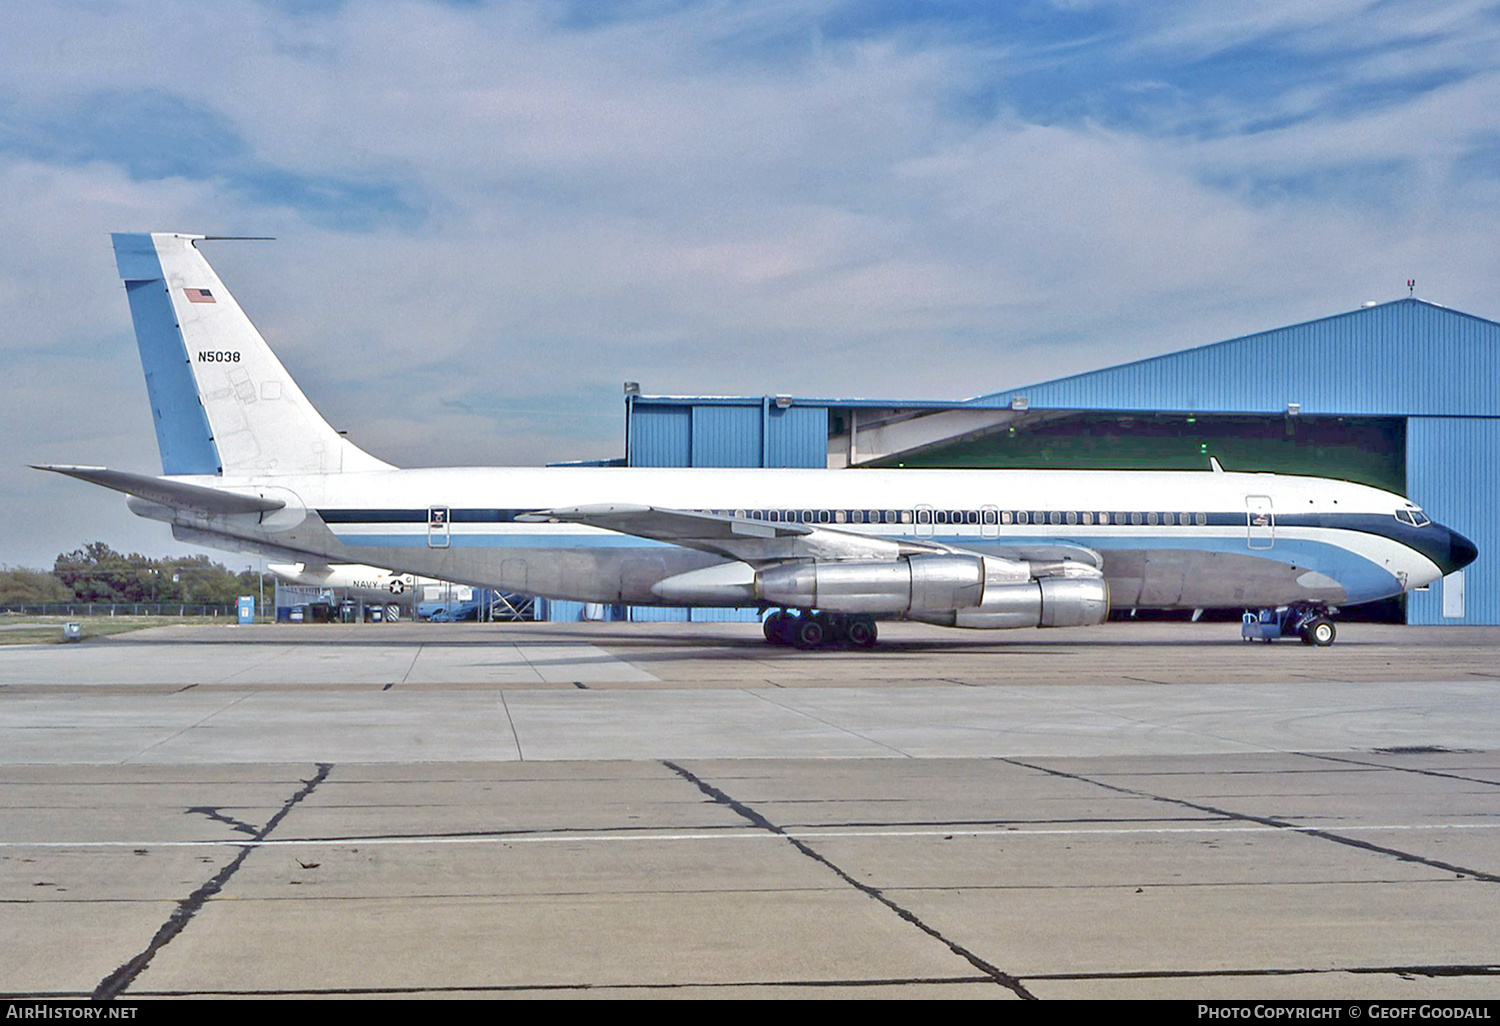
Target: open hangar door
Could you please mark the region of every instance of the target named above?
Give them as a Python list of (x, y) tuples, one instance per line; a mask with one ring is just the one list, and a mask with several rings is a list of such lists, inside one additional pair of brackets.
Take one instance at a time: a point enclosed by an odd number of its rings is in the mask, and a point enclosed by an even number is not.
[[(1167, 470), (1208, 470), (1208, 457), (1217, 457), (1226, 470), (1301, 475), (1348, 480), (1407, 495), (1407, 420), (1403, 417), (1276, 416), (1211, 414), (1035, 411), (991, 432), (900, 454), (865, 465), (914, 468), (974, 469), (989, 468)], [(1406, 600), (1397, 598), (1343, 609), (1342, 619), (1369, 622), (1406, 623)], [(1206, 610), (1205, 617), (1237, 620), (1243, 610)], [(1154, 613), (1143, 611), (1137, 616), (1182, 619), (1186, 612)], [(1117, 618), (1132, 615), (1127, 610), (1114, 613)]]

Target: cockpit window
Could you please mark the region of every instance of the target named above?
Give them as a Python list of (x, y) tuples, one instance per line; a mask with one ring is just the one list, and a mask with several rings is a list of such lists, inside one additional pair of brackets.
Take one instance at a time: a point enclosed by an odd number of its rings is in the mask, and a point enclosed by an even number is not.
[(1395, 514), (1397, 519), (1414, 527), (1422, 527), (1427, 525), (1431, 522), (1420, 509), (1412, 508), (1396, 510)]

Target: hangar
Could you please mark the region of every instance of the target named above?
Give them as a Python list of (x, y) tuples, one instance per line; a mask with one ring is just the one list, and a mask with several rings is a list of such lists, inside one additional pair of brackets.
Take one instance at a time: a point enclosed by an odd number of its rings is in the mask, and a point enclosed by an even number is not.
[[(1413, 624), (1500, 624), (1500, 519), (1495, 512), (1500, 483), (1500, 323), (1413, 298), (1405, 298), (1307, 322), (962, 401), (909, 401), (762, 396), (749, 397), (651, 396), (626, 386), (626, 464), (661, 467), (888, 467), (1112, 469), (1205, 469), (1212, 455), (1228, 469), (1342, 478), (1406, 494), (1440, 520), (1475, 541), (1481, 553), (1476, 564), (1407, 599), (1404, 617)], [(733, 611), (636, 608), (633, 619), (722, 619), (747, 615)], [(574, 618), (570, 604), (553, 603), (552, 618)]]

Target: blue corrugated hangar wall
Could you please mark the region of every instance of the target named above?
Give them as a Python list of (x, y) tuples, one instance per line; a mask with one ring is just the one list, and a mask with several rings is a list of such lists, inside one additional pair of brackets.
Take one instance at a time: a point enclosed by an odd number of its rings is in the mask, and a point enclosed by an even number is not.
[[(824, 468), (827, 460), (828, 406), (822, 403), (804, 405), (786, 398), (655, 397), (627, 396), (627, 463), (631, 466), (651, 467)], [(544, 603), (546, 619), (572, 621), (585, 617), (660, 622), (754, 621), (759, 611), (750, 608), (592, 607), (577, 602), (549, 601)]]
[[(1410, 597), (1407, 619), (1413, 623), (1500, 624), (1500, 371), (1500, 324), (1415, 299), (1404, 299), (1309, 322), (982, 397), (966, 405), (1005, 408), (1020, 400), (1032, 411), (1216, 414), (1274, 417), (1385, 417), (1405, 420), (1405, 470), (1408, 494), (1435, 518), (1475, 540), (1481, 555), (1465, 573), (1463, 616), (1445, 618), (1442, 585)], [(797, 400), (784, 407), (770, 398), (636, 397), (629, 411), (629, 463), (639, 466), (826, 466), (829, 408), (839, 409), (841, 400)], [(640, 611), (640, 615), (687, 616), (683, 611)]]
[(628, 465), (646, 467), (825, 468), (829, 412), (826, 405), (801, 405), (789, 399), (769, 397), (737, 398), (632, 396), (628, 402), (629, 434), (627, 456)]

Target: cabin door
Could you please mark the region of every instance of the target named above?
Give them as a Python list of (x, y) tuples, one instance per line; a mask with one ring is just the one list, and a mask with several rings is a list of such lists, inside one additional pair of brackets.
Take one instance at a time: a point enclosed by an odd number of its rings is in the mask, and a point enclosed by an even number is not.
[(1269, 496), (1253, 496), (1246, 496), (1247, 518), (1247, 546), (1251, 549), (1269, 549), (1273, 547), (1275, 536), (1275, 522), (1272, 501)]
[(428, 546), (432, 548), (448, 548), (450, 541), (450, 509), (446, 506), (434, 506), (428, 508)]
[(981, 537), (988, 538), (997, 538), (999, 533), (999, 521), (997, 507), (987, 505), (981, 508)]

